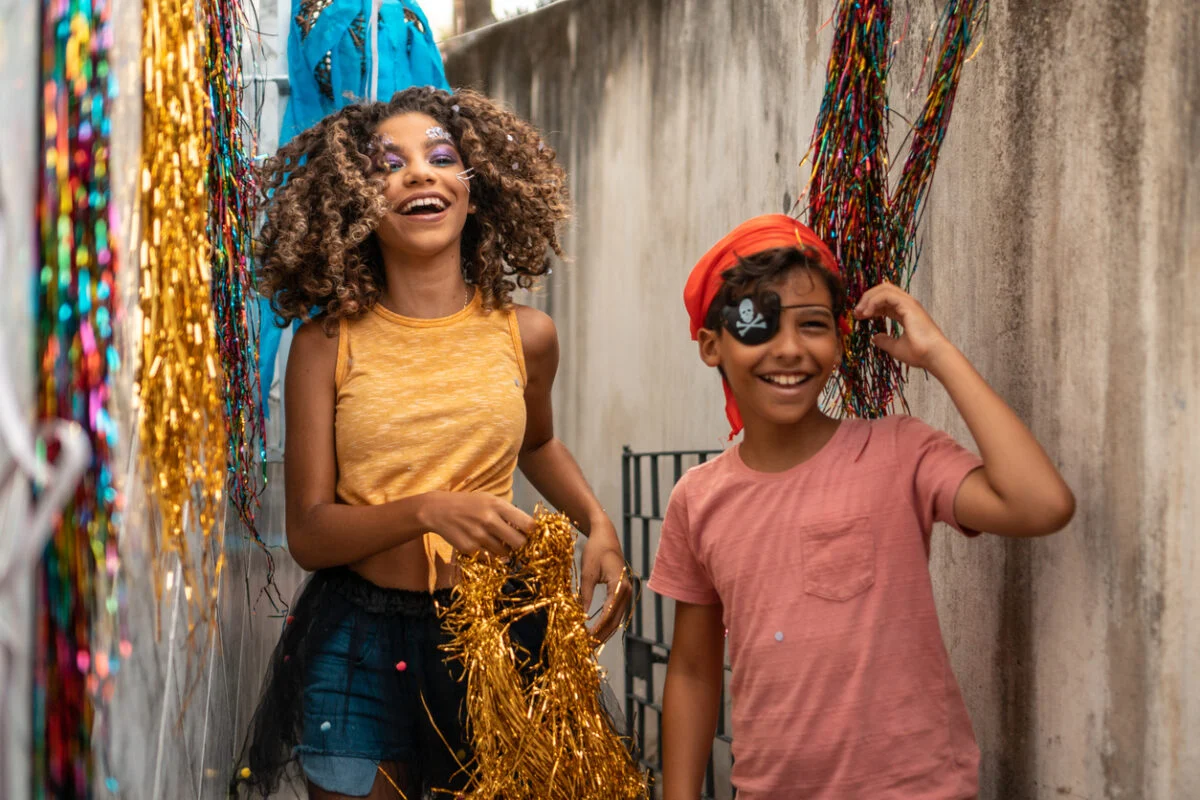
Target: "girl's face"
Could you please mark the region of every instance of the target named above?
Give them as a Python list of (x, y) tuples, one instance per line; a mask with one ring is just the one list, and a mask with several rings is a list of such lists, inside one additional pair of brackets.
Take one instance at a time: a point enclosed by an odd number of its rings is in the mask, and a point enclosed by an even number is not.
[(832, 309), (832, 298), (825, 281), (803, 269), (796, 269), (781, 278), (780, 282), (766, 287), (778, 293), (782, 308), (777, 333), (767, 341), (754, 345), (743, 344), (727, 331), (701, 330), (699, 340), (701, 357), (709, 366), (722, 368), (747, 426), (759, 421), (778, 426), (796, 425), (813, 412), (819, 413), (818, 402), (826, 383), (841, 357), (840, 337)]
[(388, 118), (378, 125), (377, 132), (383, 143), (385, 165), (388, 172), (385, 195), (392, 209), (381, 222), (376, 232), (382, 247), (411, 257), (427, 258), (441, 253), (451, 247), (458, 248), (468, 215), (474, 211), (470, 203), (468, 182), (456, 177), (465, 170), (462, 159), (451, 137), (433, 118), (421, 113), (410, 112)]

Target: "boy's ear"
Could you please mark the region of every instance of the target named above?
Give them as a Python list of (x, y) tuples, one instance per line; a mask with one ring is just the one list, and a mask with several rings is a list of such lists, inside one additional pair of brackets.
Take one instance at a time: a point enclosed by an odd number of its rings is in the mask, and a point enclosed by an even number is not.
[(710, 367), (719, 368), (721, 363), (720, 350), (720, 332), (705, 328), (698, 330), (697, 338), (700, 357), (705, 364)]

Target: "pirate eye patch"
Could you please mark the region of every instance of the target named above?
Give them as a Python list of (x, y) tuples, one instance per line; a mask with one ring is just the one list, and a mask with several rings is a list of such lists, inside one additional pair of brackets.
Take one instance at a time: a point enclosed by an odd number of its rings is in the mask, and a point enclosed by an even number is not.
[[(789, 309), (808, 309), (813, 321), (826, 322), (830, 327), (834, 323), (827, 307), (806, 304), (790, 305), (782, 305), (778, 294), (767, 290), (758, 297), (746, 297), (728, 304), (721, 311), (722, 327), (741, 343), (750, 346), (762, 344), (771, 340), (778, 332), (783, 311)], [(818, 313), (823, 309), (824, 313)]]
[(770, 298), (764, 298), (760, 301), (753, 297), (746, 297), (734, 303), (730, 303), (723, 308), (721, 314), (723, 326), (733, 337), (743, 344), (752, 346), (762, 344), (774, 337), (778, 330), (781, 311), (777, 295), (774, 302), (769, 302)]

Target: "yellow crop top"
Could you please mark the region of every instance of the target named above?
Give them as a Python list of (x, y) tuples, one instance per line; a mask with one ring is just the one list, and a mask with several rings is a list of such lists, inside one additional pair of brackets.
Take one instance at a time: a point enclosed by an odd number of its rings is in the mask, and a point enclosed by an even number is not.
[[(340, 320), (336, 378), (335, 444), (338, 471), (337, 492), (340, 501), (353, 505), (380, 504), (429, 491), (481, 491), (512, 501), (513, 478), (526, 427), (524, 392), (527, 377), (515, 309), (483, 311), (478, 291), (466, 308), (451, 316), (432, 320), (402, 317), (377, 304), (358, 320)], [(424, 536), (432, 589), (440, 561), (449, 563), (453, 550), (441, 537), (431, 533)]]

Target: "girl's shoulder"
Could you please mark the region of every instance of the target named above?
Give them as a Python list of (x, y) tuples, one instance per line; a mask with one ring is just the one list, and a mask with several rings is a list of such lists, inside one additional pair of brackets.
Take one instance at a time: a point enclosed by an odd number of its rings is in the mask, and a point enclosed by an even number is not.
[(530, 306), (513, 304), (510, 309), (516, 321), (525, 363), (530, 376), (546, 373), (552, 375), (557, 369), (559, 354), (559, 346), (556, 327), (552, 318), (546, 313)]
[(318, 317), (301, 324), (294, 332), (287, 358), (287, 374), (302, 373), (309, 379), (328, 375), (333, 382), (339, 357), (340, 326), (337, 321), (328, 321)]
[(545, 312), (531, 306), (517, 304), (513, 304), (510, 308), (517, 321), (522, 339), (526, 344), (526, 349), (534, 348), (544, 350), (557, 345), (557, 329), (552, 317)]
[(298, 354), (302, 357), (309, 356), (318, 356), (323, 353), (336, 353), (340, 336), (340, 325), (338, 320), (328, 320), (322, 317), (316, 317), (299, 325), (294, 332), (289, 356), (289, 360)]

